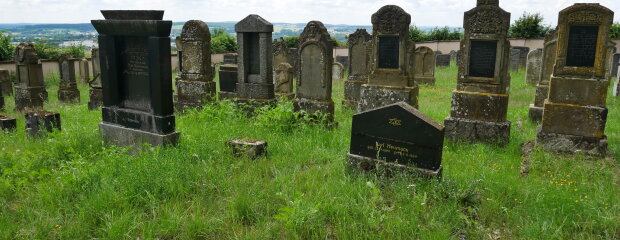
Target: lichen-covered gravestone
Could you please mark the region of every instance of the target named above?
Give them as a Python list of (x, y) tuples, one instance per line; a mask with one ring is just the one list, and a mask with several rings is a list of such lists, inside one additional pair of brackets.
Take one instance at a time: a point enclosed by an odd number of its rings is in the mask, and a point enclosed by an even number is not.
[(350, 107), (348, 108), (356, 109), (359, 103), (362, 85), (367, 83), (368, 77), (368, 61), (369, 63), (368, 49), (372, 36), (364, 29), (358, 29), (353, 34), (349, 35), (348, 39), (349, 57), (350, 63), (348, 66), (348, 70), (349, 74), (347, 80), (345, 81), (343, 106)]
[(557, 41), (557, 30), (552, 30), (547, 33), (544, 41), (544, 45), (541, 62), (540, 81), (538, 82), (537, 87), (534, 104), (530, 104), (529, 111), (529, 119), (533, 122), (538, 122), (542, 120), (544, 103), (548, 96), (550, 78), (553, 73), (553, 68), (555, 64), (556, 59)]
[(384, 106), (403, 101), (417, 108), (418, 106), (418, 93), (419, 89), (414, 79), (415, 65), (415, 43), (409, 39), (408, 35), (411, 16), (400, 7), (393, 5), (388, 5), (383, 7), (372, 15), (373, 33), (371, 43), (371, 64), (369, 64), (369, 78), (368, 83), (363, 85), (358, 111), (364, 111)]
[(437, 53), (435, 63), (436, 61), (436, 67), (450, 67), (451, 56), (448, 54), (438, 54)]
[(491, 0), (478, 0), (475, 8), (464, 13), (464, 37), (461, 41), (461, 52), (458, 69), (457, 88), (453, 91), (451, 112), (450, 116), (445, 119), (446, 137), (451, 140), (458, 141), (496, 143), (503, 145), (509, 142), (511, 122), (507, 120), (507, 113), (509, 94), (510, 78), (508, 74), (508, 60), (510, 52), (510, 43), (507, 38), (508, 31), (510, 24), (510, 14), (499, 7), (499, 2)]
[(435, 55), (433, 50), (427, 47), (423, 46), (416, 49), (415, 58), (415, 79), (416, 83), (420, 84), (424, 84), (435, 85), (435, 79), (434, 75), (435, 69)]
[(511, 48), (510, 56), (509, 61), (510, 59), (510, 71), (515, 71), (515, 72), (521, 69), (526, 67), (527, 60), (527, 56), (530, 51), (531, 50), (527, 47), (520, 47), (516, 46)]
[(557, 56), (553, 74), (551, 78), (548, 98), (544, 104), (544, 112), (542, 122), (538, 129), (536, 144), (542, 146), (545, 150), (554, 152), (581, 153), (596, 156), (603, 156), (607, 154), (608, 144), (605, 129), (608, 112), (606, 105), (607, 93), (609, 85), (608, 71), (606, 65), (610, 27), (613, 21), (613, 11), (599, 4), (585, 4), (577, 3), (559, 12), (558, 24)]
[(99, 34), (99, 41), (104, 105), (102, 109), (103, 121), (99, 126), (104, 140), (121, 146), (132, 146), (138, 148), (145, 143), (155, 146), (167, 144), (176, 145), (180, 134), (175, 131), (175, 120), (172, 96), (172, 75), (170, 33), (173, 21), (162, 20), (164, 11), (116, 10), (102, 11), (106, 20), (92, 20), (91, 22)]
[(93, 72), (93, 79), (89, 81), (90, 89), (89, 93), (90, 99), (88, 105), (88, 109), (91, 110), (99, 109), (103, 104), (103, 91), (101, 81), (101, 76), (100, 59), (99, 48), (93, 48), (91, 51), (92, 60), (91, 60)]
[(273, 70), (272, 63), (273, 59), (272, 50), (272, 39), (273, 25), (258, 15), (252, 14), (243, 19), (234, 26), (237, 33), (238, 53), (239, 60), (238, 65), (237, 101), (241, 103), (247, 103), (251, 107), (262, 106), (275, 103), (275, 99), (273, 79)]
[(2, 88), (2, 92), (4, 96), (12, 96), (13, 94), (13, 83), (12, 83), (9, 70), (0, 69), (0, 87)]
[(35, 51), (33, 43), (21, 43), (16, 47), (15, 52), (14, 59), (16, 63), (16, 71), (17, 83), (15, 87), (15, 110), (18, 111), (42, 109), (45, 101), (48, 99), (48, 94), (45, 88), (42, 64), (40, 63), (39, 58)]
[(441, 162), (444, 138), (444, 127), (419, 111), (404, 102), (400, 102), (373, 110), (359, 113), (353, 116), (350, 150), (348, 156), (348, 163), (353, 167), (365, 170), (394, 171), (403, 171), (416, 173), (427, 176), (441, 176), (442, 168)]
[(291, 61), (290, 49), (282, 38), (280, 40), (276, 40), (273, 42), (274, 74), (275, 94), (280, 97), (287, 99), (291, 99), (294, 98), (293, 85), (293, 67)]
[(211, 37), (209, 27), (205, 22), (198, 20), (189, 20), (184, 25), (180, 37), (181, 45), (183, 49), (182, 58), (182, 70), (180, 74), (176, 79), (177, 101), (175, 104), (176, 109), (181, 111), (186, 108), (198, 108), (204, 105), (208, 101), (212, 100), (216, 93), (216, 84), (213, 80), (214, 74), (211, 64)]
[(69, 103), (76, 103), (80, 102), (80, 93), (77, 87), (75, 66), (75, 59), (69, 59), (67, 55), (63, 54), (58, 59), (59, 68), (60, 72), (60, 81), (58, 93), (58, 98), (60, 102)]
[(333, 47), (334, 43), (331, 38), (324, 25), (318, 21), (311, 21), (306, 26), (300, 36), (299, 41), (299, 54), (300, 58), (299, 71), (300, 78), (297, 80), (296, 97), (294, 103), (294, 111), (304, 111), (309, 114), (313, 114), (318, 113), (326, 115), (325, 124), (332, 124), (334, 113), (334, 104), (331, 97), (332, 93), (332, 81)]
[(220, 88), (219, 95), (220, 99), (236, 99), (236, 89), (238, 77), (238, 73), (237, 56), (236, 54), (224, 54), (224, 61), (222, 65), (220, 65), (219, 72), (219, 78)]
[(541, 73), (542, 59), (542, 49), (537, 49), (530, 52), (527, 57), (526, 74), (526, 83), (532, 85), (536, 84), (541, 81), (540, 80)]
[(332, 68), (332, 79), (343, 79), (344, 77), (344, 68), (343, 64), (336, 62), (334, 62)]
[(81, 59), (78, 61), (79, 67), (80, 80), (84, 83), (88, 83), (90, 80), (90, 76), (89, 61), (86, 59)]
[(177, 50), (177, 57), (178, 61), (177, 70), (180, 74), (181, 73), (183, 69), (183, 52), (181, 36), (177, 36), (175, 39), (176, 46)]

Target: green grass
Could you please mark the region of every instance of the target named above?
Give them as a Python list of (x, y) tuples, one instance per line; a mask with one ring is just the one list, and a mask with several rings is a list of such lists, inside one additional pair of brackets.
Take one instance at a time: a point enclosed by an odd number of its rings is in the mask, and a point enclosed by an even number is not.
[[(528, 105), (533, 101), (535, 87), (525, 85), (523, 71), (513, 74), (508, 118), (512, 121), (511, 144), (502, 148), (490, 145), (445, 143), (443, 160), (444, 172), (442, 181), (426, 181), (405, 176), (383, 179), (370, 174), (353, 176), (345, 171), (346, 155), (349, 147), (352, 111), (342, 109), (343, 81), (334, 81), (334, 99), (339, 127), (331, 131), (315, 125), (296, 124), (292, 119), (292, 103), (282, 103), (275, 109), (261, 112), (256, 118), (248, 118), (229, 102), (221, 102), (177, 117), (177, 128), (182, 134), (179, 147), (150, 149), (137, 155), (129, 154), (127, 149), (104, 145), (98, 133), (101, 112), (87, 110), (88, 93), (86, 85), (80, 84), (82, 103), (76, 105), (58, 104), (57, 99), (57, 79), (48, 79), (50, 100), (45, 109), (61, 113), (63, 130), (35, 140), (24, 135), (24, 117), (19, 115), (17, 132), (0, 134), (0, 239), (267, 239), (462, 239), (620, 239), (620, 172), (618, 166), (620, 151), (620, 99), (609, 96), (609, 113), (606, 132), (614, 155), (608, 159), (589, 160), (584, 157), (549, 154), (538, 149), (533, 152), (529, 176), (520, 175), (520, 145), (535, 138), (535, 125), (527, 120)], [(449, 114), (452, 89), (456, 86), (456, 67), (437, 69), (437, 85), (420, 87), (420, 110), (441, 123)], [(226, 140), (242, 137), (269, 141), (269, 156), (255, 160), (233, 158), (224, 144)], [(14, 107), (12, 98), (6, 98), (10, 110)]]

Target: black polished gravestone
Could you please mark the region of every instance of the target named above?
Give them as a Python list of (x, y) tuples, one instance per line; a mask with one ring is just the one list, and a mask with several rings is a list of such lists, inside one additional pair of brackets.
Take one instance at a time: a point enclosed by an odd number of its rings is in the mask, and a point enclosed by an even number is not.
[(92, 24), (99, 33), (100, 58), (104, 105), (102, 109), (103, 121), (100, 125), (100, 130), (104, 140), (122, 146), (129, 146), (140, 147), (144, 142), (155, 146), (169, 144), (176, 145), (180, 134), (175, 131), (175, 120), (172, 96), (172, 80), (170, 34), (172, 21), (162, 21), (164, 11), (150, 11), (115, 10), (111, 11), (101, 11), (106, 20), (91, 20)]
[(383, 36), (379, 37), (378, 46), (378, 54), (379, 52), (378, 61), (378, 68), (397, 69), (399, 66), (399, 38), (396, 36)]
[(378, 168), (382, 168), (388, 171), (401, 170), (412, 172), (427, 176), (441, 176), (442, 166), (441, 162), (444, 138), (444, 127), (411, 106), (403, 102), (393, 104), (353, 115), (351, 143), (348, 158), (351, 166), (367, 170), (374, 170)]
[(577, 67), (594, 67), (594, 65), (597, 47), (597, 43), (599, 30), (599, 26), (570, 26), (569, 37), (567, 49), (567, 53), (566, 66)]
[(470, 55), (470, 61), (469, 72), (470, 76), (475, 77), (493, 78), (495, 74), (495, 67), (497, 51), (497, 41), (483, 41), (471, 40), (471, 52), (476, 53)]

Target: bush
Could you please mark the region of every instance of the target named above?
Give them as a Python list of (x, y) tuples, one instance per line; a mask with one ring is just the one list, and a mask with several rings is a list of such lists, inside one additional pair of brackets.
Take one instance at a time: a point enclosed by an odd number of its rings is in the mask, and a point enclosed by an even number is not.
[(11, 37), (9, 33), (5, 31), (1, 32), (0, 33), (0, 61), (3, 61), (12, 60), (15, 48), (16, 47), (11, 44)]
[(616, 22), (611, 26), (610, 33), (610, 38), (614, 39), (616, 38), (620, 38), (620, 23)]
[(528, 13), (524, 13), (520, 18), (516, 20), (514, 24), (510, 27), (509, 32), (509, 36), (515, 38), (539, 38), (544, 37), (546, 33), (550, 30), (550, 26), (546, 26), (542, 24), (544, 18), (541, 14), (537, 13), (533, 14)]
[(290, 48), (298, 48), (298, 42), (299, 36), (285, 36), (287, 37), (283, 37), (283, 39), (286, 45)]
[(59, 48), (52, 45), (47, 41), (40, 40), (34, 43), (35, 51), (40, 59), (55, 59), (59, 58), (61, 54), (67, 54), (71, 58), (84, 58), (86, 55), (86, 47), (82, 44), (74, 45), (64, 48)]
[(224, 28), (215, 28), (212, 30), (211, 49), (212, 53), (218, 53), (233, 52), (237, 51), (237, 45), (236, 38), (230, 34), (226, 32)]
[(448, 40), (459, 40), (462, 38), (463, 34), (460, 29), (454, 29), (450, 32), (450, 28), (446, 26), (447, 27), (439, 28), (437, 27), (427, 32), (421, 29), (414, 25), (411, 25), (409, 31), (409, 37), (412, 41), (417, 42), (431, 41)]

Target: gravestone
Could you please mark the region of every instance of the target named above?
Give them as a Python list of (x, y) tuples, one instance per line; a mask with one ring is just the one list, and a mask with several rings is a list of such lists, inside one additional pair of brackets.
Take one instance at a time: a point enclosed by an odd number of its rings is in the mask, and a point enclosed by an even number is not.
[(510, 24), (510, 14), (499, 7), (499, 1), (487, 0), (477, 0), (477, 6), (464, 14), (464, 37), (461, 41), (461, 53), (459, 58), (457, 86), (452, 95), (452, 104), (450, 116), (445, 119), (446, 137), (454, 141), (494, 143), (501, 145), (507, 144), (509, 140), (511, 122), (507, 121), (508, 95), (510, 84), (510, 78), (508, 72), (508, 59), (510, 55), (510, 43), (507, 38), (508, 31)]
[(349, 56), (336, 56), (336, 62), (341, 64), (344, 68), (344, 69), (348, 69), (347, 68), (349, 64)]
[(442, 154), (444, 138), (444, 127), (408, 104), (401, 102), (368, 111), (359, 113), (353, 116), (350, 150), (348, 154), (348, 163), (353, 167), (366, 170), (408, 171), (427, 176), (441, 176), (442, 170)]
[(526, 83), (532, 85), (536, 84), (540, 82), (541, 73), (542, 61), (542, 49), (537, 49), (530, 52), (527, 57), (526, 76)]
[(556, 58), (557, 42), (557, 30), (552, 30), (547, 33), (545, 37), (541, 63), (540, 80), (537, 87), (534, 104), (530, 104), (528, 118), (533, 122), (539, 122), (542, 120), (543, 112), (544, 102), (548, 97), (549, 85), (550, 80), (553, 73), (553, 69), (555, 65)]
[(620, 67), (620, 54), (615, 53), (617, 54), (613, 54), (611, 66), (612, 69), (611, 76), (617, 76), (618, 74), (618, 67)]
[(13, 94), (13, 84), (11, 79), (9, 70), (0, 69), (0, 87), (2, 88), (2, 92), (4, 96), (12, 96)]
[(15, 87), (15, 110), (18, 111), (42, 109), (44, 103), (48, 98), (48, 94), (45, 88), (42, 64), (40, 63), (39, 58), (34, 49), (34, 45), (31, 43), (20, 43), (15, 50), (14, 58), (16, 65), (16, 73), (17, 83)]
[(220, 88), (219, 95), (220, 99), (236, 99), (236, 87), (238, 76), (237, 72), (238, 68), (237, 61), (237, 54), (224, 54), (224, 61), (222, 65), (220, 65), (219, 72), (219, 78)]
[(368, 77), (368, 64), (369, 60), (368, 51), (372, 37), (367, 33), (366, 29), (358, 29), (353, 34), (349, 35), (348, 40), (349, 57), (350, 63), (348, 66), (348, 77), (344, 84), (344, 99), (342, 103), (345, 107), (356, 109), (359, 103), (362, 85), (367, 83)]
[(184, 24), (180, 38), (181, 45), (183, 49), (182, 58), (182, 70), (180, 74), (176, 79), (177, 101), (175, 104), (175, 108), (180, 111), (186, 108), (200, 108), (208, 102), (212, 100), (216, 93), (216, 84), (213, 80), (214, 74), (211, 64), (211, 37), (209, 27), (205, 22), (198, 20), (190, 20)]
[(304, 111), (312, 116), (317, 113), (326, 115), (325, 124), (331, 125), (333, 123), (334, 111), (334, 104), (332, 100), (332, 79), (333, 49), (334, 43), (324, 25), (318, 21), (311, 21), (305, 27), (298, 40), (300, 61), (299, 68), (299, 77), (297, 80), (296, 94), (294, 102), (294, 112)]
[(60, 81), (58, 93), (58, 98), (60, 102), (69, 103), (80, 103), (80, 93), (77, 87), (75, 66), (75, 59), (69, 59), (67, 55), (63, 54), (58, 58), (59, 69), (60, 71)]
[(616, 96), (620, 96), (620, 67), (618, 67), (618, 74), (616, 78), (616, 81), (613, 87), (613, 96), (618, 97)]
[(383, 7), (372, 15), (373, 33), (370, 45), (368, 72), (368, 83), (362, 85), (362, 91), (358, 107), (358, 111), (365, 111), (403, 101), (417, 108), (418, 106), (418, 93), (419, 89), (414, 79), (415, 65), (415, 43), (408, 38), (409, 25), (411, 21), (411, 15), (406, 12), (400, 7), (393, 5), (388, 5)]
[(273, 25), (258, 15), (253, 14), (248, 16), (235, 25), (235, 31), (237, 32), (238, 54), (239, 61), (238, 66), (237, 101), (241, 103), (247, 103), (251, 105), (249, 111), (253, 107), (266, 105), (275, 103), (272, 60), (273, 60), (272, 49), (272, 39)]
[(291, 64), (291, 60), (290, 49), (282, 38), (279, 41), (275, 40), (272, 47), (273, 51), (274, 76), (275, 92), (276, 95), (283, 98), (290, 99), (294, 98), (293, 85), (293, 67)]
[(100, 108), (103, 104), (103, 92), (101, 78), (100, 56), (99, 52), (99, 48), (93, 48), (91, 51), (91, 60), (93, 72), (93, 79), (89, 81), (90, 90), (89, 93), (90, 99), (88, 105), (88, 110), (95, 110)]
[(415, 54), (415, 79), (416, 83), (420, 84), (424, 84), (435, 85), (435, 79), (434, 75), (435, 69), (435, 55), (433, 50), (427, 47), (423, 46), (417, 48)]
[(344, 67), (341, 63), (337, 62), (334, 62), (332, 68), (332, 79), (344, 79)]
[(451, 50), (449, 53), (451, 60), (452, 61), (456, 63), (458, 54), (458, 52), (454, 50)]
[(183, 48), (182, 43), (181, 36), (177, 36), (175, 39), (175, 40), (177, 51), (178, 64), (177, 69), (180, 74), (183, 70)]
[(46, 132), (61, 131), (61, 121), (59, 113), (43, 111), (36, 111), (32, 112), (29, 112), (25, 114), (26, 133), (30, 136), (36, 137), (43, 136)]
[(450, 67), (451, 56), (448, 54), (437, 54), (436, 57), (436, 67)]
[(516, 47), (512, 47), (510, 57), (510, 71), (517, 71), (521, 69), (526, 67), (527, 61), (527, 56), (530, 51), (529, 47), (518, 47), (514, 46)]
[(536, 143), (547, 151), (573, 153), (581, 152), (588, 155), (599, 156), (607, 156), (608, 144), (605, 129), (608, 112), (606, 105), (607, 93), (609, 85), (608, 70), (605, 63), (608, 58), (609, 34), (613, 19), (614, 12), (599, 4), (587, 4), (577, 3), (559, 12), (558, 24), (557, 56), (553, 74), (551, 78), (548, 98), (544, 104), (544, 112), (541, 124), (538, 129)]
[(121, 10), (102, 11), (105, 20), (92, 20), (91, 22), (99, 34), (99, 45), (104, 103), (102, 110), (103, 122), (99, 125), (104, 141), (123, 146), (132, 146), (138, 149), (145, 143), (155, 146), (168, 144), (176, 145), (180, 134), (175, 131), (175, 120), (172, 93), (172, 77), (170, 33), (173, 21), (163, 21), (163, 11)]
[(88, 83), (90, 80), (90, 76), (89, 61), (86, 59), (82, 59), (78, 61), (79, 67), (80, 80), (84, 83)]
[(298, 79), (299, 75), (299, 73), (297, 72), (299, 61), (298, 48), (290, 48), (289, 53), (290, 51), (291, 61), (291, 65), (293, 66), (294, 78), (294, 79)]

